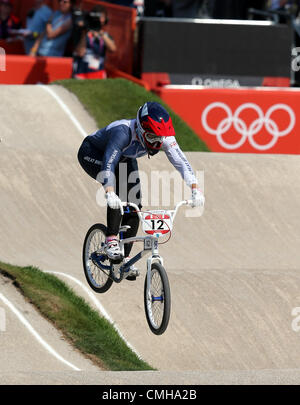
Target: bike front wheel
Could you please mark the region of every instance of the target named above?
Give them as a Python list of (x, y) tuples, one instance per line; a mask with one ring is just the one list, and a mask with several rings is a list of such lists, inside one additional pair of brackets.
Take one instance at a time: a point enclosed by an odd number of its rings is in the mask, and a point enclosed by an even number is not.
[(163, 334), (167, 328), (169, 322), (171, 305), (171, 297), (169, 283), (166, 271), (160, 263), (152, 263), (150, 275), (146, 275), (144, 287), (144, 303), (146, 318), (151, 331), (157, 335)]
[(107, 291), (111, 286), (113, 282), (110, 276), (110, 271), (102, 269), (94, 263), (92, 259), (92, 255), (95, 254), (100, 257), (101, 261), (105, 266), (109, 266), (109, 261), (103, 250), (104, 245), (106, 236), (106, 227), (101, 224), (94, 224), (88, 231), (84, 241), (83, 248), (83, 264), (85, 276), (89, 285), (95, 292), (99, 293), (103, 293)]

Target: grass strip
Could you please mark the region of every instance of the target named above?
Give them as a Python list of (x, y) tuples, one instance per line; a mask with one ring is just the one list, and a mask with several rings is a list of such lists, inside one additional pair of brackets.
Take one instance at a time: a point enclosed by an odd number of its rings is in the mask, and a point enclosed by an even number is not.
[(25, 298), (31, 302), (45, 318), (52, 322), (55, 326), (71, 344), (83, 353), (104, 370), (119, 371), (126, 371), (153, 370), (153, 368), (139, 358), (126, 344), (111, 324), (88, 305), (85, 300), (75, 294), (73, 290), (62, 281), (55, 276), (44, 272), (34, 267), (22, 267), (14, 266), (0, 262), (0, 273), (14, 280), (14, 285), (19, 288)]
[(61, 85), (76, 95), (85, 108), (95, 120), (99, 128), (103, 128), (110, 123), (116, 120), (123, 119), (130, 119), (135, 118), (139, 107), (148, 101), (155, 101), (160, 103), (167, 109), (171, 116), (175, 128), (177, 141), (183, 151), (209, 151), (208, 147), (190, 127), (161, 100), (158, 96), (151, 92), (146, 91), (143, 87), (124, 79), (88, 80), (82, 80), (69, 79), (54, 82), (53, 84)]

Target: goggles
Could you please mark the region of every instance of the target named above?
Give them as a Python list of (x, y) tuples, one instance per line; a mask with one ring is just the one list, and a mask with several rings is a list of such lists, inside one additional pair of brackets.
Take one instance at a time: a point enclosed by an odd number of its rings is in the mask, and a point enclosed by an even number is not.
[(149, 132), (145, 132), (144, 135), (146, 139), (149, 143), (153, 144), (159, 142), (157, 143), (162, 143), (164, 139), (164, 137), (155, 135), (155, 134)]

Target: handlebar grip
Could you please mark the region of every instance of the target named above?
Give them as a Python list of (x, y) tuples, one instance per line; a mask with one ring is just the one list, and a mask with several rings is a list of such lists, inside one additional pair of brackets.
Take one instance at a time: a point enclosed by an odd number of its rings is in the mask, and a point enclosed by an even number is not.
[(134, 208), (135, 209), (137, 210), (135, 211), (139, 211), (140, 209), (135, 203), (127, 202), (121, 202), (121, 203), (123, 207), (130, 206)]

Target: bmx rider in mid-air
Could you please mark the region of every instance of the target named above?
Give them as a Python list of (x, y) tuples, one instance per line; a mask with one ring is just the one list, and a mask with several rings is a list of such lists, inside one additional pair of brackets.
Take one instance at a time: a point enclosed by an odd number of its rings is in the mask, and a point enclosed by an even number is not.
[[(121, 201), (133, 202), (142, 208), (141, 201), (140, 178), (139, 180), (137, 158), (147, 155), (151, 157), (163, 150), (172, 164), (180, 173), (186, 183), (191, 189), (191, 196), (193, 203), (193, 207), (203, 206), (205, 200), (203, 194), (198, 187), (198, 183), (192, 168), (185, 155), (180, 148), (175, 138), (175, 132), (170, 115), (163, 106), (156, 102), (146, 102), (138, 111), (136, 119), (124, 119), (115, 121), (85, 138), (78, 152), (78, 161), (87, 174), (101, 183), (104, 188), (107, 202), (107, 231), (105, 252), (110, 260), (118, 260), (122, 258), (122, 254), (119, 244), (118, 234), (122, 219), (122, 225), (130, 226), (126, 234), (127, 238), (136, 236), (139, 225), (138, 214), (128, 207), (122, 218), (120, 208)], [(127, 280), (134, 280), (138, 274), (137, 270), (133, 265), (128, 272)], [(125, 244), (125, 261), (127, 261), (133, 244)], [(124, 166), (120, 164), (126, 164), (127, 170), (124, 177)]]

